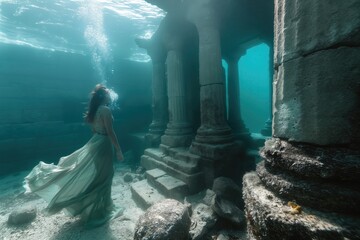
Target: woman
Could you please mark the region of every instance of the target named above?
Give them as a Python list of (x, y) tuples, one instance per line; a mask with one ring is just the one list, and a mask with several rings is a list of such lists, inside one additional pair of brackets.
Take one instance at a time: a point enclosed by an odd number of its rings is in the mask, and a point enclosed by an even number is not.
[(47, 212), (51, 214), (56, 213), (63, 210), (72, 216), (81, 216), (87, 227), (96, 227), (115, 217), (119, 212), (114, 206), (111, 197), (111, 188), (114, 171), (112, 162), (113, 154), (113, 149), (112, 144), (115, 147), (117, 159), (123, 161), (123, 155), (113, 128), (113, 118), (108, 105), (111, 101), (109, 90), (102, 85), (96, 85), (89, 103), (89, 108), (85, 115), (85, 119), (91, 126), (94, 134), (90, 140), (81, 148), (69, 155), (61, 158), (57, 165), (40, 162), (30, 173), (25, 179), (25, 185), (26, 193), (33, 192), (48, 201)]

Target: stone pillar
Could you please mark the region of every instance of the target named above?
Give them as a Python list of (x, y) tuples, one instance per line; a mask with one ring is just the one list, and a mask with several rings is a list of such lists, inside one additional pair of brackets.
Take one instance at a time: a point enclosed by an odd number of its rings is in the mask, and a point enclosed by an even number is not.
[(228, 143), (233, 141), (233, 136), (230, 128), (226, 120), (225, 88), (224, 83), (224, 75), (221, 63), (221, 55), (219, 25), (219, 17), (214, 6), (215, 1), (203, 0), (195, 1), (193, 0), (189, 15), (189, 19), (196, 25), (199, 36), (199, 66), (200, 88), (201, 127), (197, 130), (197, 134), (195, 140), (198, 143), (204, 143), (215, 144)]
[(237, 178), (252, 165), (244, 156), (244, 148), (234, 141), (234, 137), (226, 119), (225, 86), (224, 87), (225, 74), (221, 62), (222, 58), (221, 53), (219, 23), (220, 21), (219, 10), (224, 2), (217, 0), (193, 0), (189, 7), (188, 17), (190, 21), (194, 23), (198, 31), (199, 39), (199, 67), (200, 97), (201, 125), (197, 131), (197, 135), (191, 145), (190, 150), (191, 153), (201, 156), (204, 175), (204, 181), (207, 187), (211, 187), (214, 179), (219, 176), (226, 176), (234, 179)]
[(272, 117), (273, 93), (273, 84), (274, 64), (274, 51), (273, 44), (268, 44), (269, 48), (269, 114), (270, 114), (269, 118), (266, 122), (264, 127), (261, 131), (261, 134), (264, 136), (271, 136), (272, 134)]
[(228, 65), (228, 109), (228, 122), (232, 129), (235, 139), (240, 140), (247, 142), (250, 140), (250, 135), (249, 131), (246, 127), (241, 116), (240, 95), (240, 86), (239, 77), (238, 62), (241, 56), (246, 52), (244, 51), (236, 51), (238, 52), (233, 52), (227, 55), (225, 59)]
[(189, 146), (193, 137), (193, 130), (191, 122), (189, 122), (189, 111), (186, 104), (186, 83), (184, 77), (184, 67), (182, 49), (182, 39), (176, 39), (176, 35), (172, 37), (175, 39), (171, 39), (167, 44), (168, 51), (167, 58), (167, 69), (168, 85), (167, 89), (168, 95), (169, 121), (165, 134), (161, 139), (161, 143), (168, 146), (172, 147)]
[(167, 106), (168, 102), (166, 88), (165, 65), (166, 52), (159, 42), (155, 40), (136, 39), (136, 43), (141, 47), (146, 49), (149, 56), (151, 57), (153, 70), (152, 75), (152, 109), (153, 117), (152, 122), (149, 127), (149, 132), (145, 136), (148, 147), (157, 147), (160, 143), (160, 138), (164, 133), (168, 119), (168, 111)]
[(356, 0), (327, 2), (307, 0), (275, 0), (275, 8), (274, 71), (273, 138), (266, 142), (261, 154), (264, 161), (258, 164), (256, 172), (244, 175), (244, 197), (248, 222), (248, 232), (251, 239), (290, 239), (358, 239), (360, 235), (360, 210), (358, 206), (360, 195), (358, 184), (360, 177), (360, 50), (359, 46), (360, 12), (360, 2)]

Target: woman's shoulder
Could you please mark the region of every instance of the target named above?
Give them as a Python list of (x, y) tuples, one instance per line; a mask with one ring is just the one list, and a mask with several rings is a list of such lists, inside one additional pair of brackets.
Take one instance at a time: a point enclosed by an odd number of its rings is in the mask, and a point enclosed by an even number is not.
[(98, 109), (101, 114), (106, 114), (104, 115), (111, 114), (111, 110), (108, 106), (102, 105), (98, 107)]

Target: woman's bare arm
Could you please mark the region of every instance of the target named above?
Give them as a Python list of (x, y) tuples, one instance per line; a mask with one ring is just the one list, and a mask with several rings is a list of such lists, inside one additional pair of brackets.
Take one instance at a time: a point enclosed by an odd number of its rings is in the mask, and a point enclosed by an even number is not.
[(123, 155), (115, 132), (113, 128), (113, 118), (110, 109), (106, 107), (103, 112), (103, 119), (104, 123), (108, 136), (109, 136), (112, 143), (116, 150), (116, 155), (119, 161), (123, 160)]

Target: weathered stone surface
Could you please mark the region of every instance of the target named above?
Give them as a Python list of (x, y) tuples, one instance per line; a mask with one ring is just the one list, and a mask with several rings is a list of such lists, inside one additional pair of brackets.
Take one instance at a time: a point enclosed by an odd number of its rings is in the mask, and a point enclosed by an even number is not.
[(206, 158), (215, 159), (222, 159), (222, 160), (227, 156), (231, 155), (235, 157), (237, 153), (242, 152), (242, 146), (234, 142), (226, 144), (210, 144), (193, 142), (191, 148), (190, 147), (190, 152)]
[(216, 223), (218, 218), (216, 214), (212, 209), (211, 207), (202, 203), (198, 203), (200, 204), (197, 204), (193, 211), (193, 213), (191, 217), (191, 222), (192, 222), (190, 230), (190, 235), (192, 240), (199, 240), (203, 239), (204, 235), (212, 229)]
[(233, 201), (217, 196), (216, 195), (213, 199), (212, 206), (211, 205), (212, 208), (220, 217), (230, 221), (232, 223), (240, 227), (244, 225), (245, 225), (245, 221), (244, 212), (241, 210), (239, 208)]
[(165, 199), (165, 196), (164, 196), (151, 186), (148, 184), (147, 180), (144, 180), (131, 184), (131, 188), (132, 196), (135, 201), (138, 205), (144, 209), (146, 209), (152, 205), (160, 201)]
[(214, 181), (212, 189), (218, 197), (225, 199), (230, 200), (237, 206), (239, 207), (241, 206), (242, 198), (242, 191), (240, 187), (232, 180), (228, 178), (224, 177), (219, 177), (214, 180)]
[(171, 199), (166, 199), (159, 202), (150, 207), (139, 219), (136, 225), (135, 229), (134, 240), (185, 240), (189, 239), (189, 232), (191, 221), (188, 212), (188, 207), (185, 205), (175, 200)]
[(360, 152), (356, 150), (351, 150), (344, 148), (327, 148), (315, 146), (307, 144), (287, 142), (276, 138), (273, 138), (266, 141), (265, 145), (261, 150), (261, 155), (268, 165), (278, 169), (281, 169), (292, 174), (313, 179), (336, 180), (347, 181), (349, 185), (360, 181)]
[(202, 180), (203, 174), (197, 163), (195, 165), (187, 163), (176, 158), (171, 158), (163, 153), (162, 151), (156, 151), (153, 149), (146, 149), (145, 154), (141, 158), (141, 163), (143, 167), (150, 170), (156, 168), (160, 169), (167, 173), (167, 174), (179, 179), (187, 184), (190, 195), (202, 189), (203, 185), (204, 185)]
[(357, 0), (340, 1), (336, 0), (321, 1), (303, 0), (295, 0), (291, 1), (275, 0), (275, 6), (276, 10), (275, 17), (275, 37), (274, 41), (275, 55), (275, 64), (278, 65), (289, 60), (321, 50), (341, 46), (359, 46), (360, 36), (360, 2)]
[(275, 92), (273, 127), (273, 136), (288, 139), (291, 141), (311, 143), (321, 145), (325, 145), (348, 144), (352, 142), (359, 142), (360, 130), (360, 109), (359, 105), (360, 73), (360, 48), (356, 48), (342, 47), (340, 48), (317, 52), (311, 55), (288, 61), (281, 65), (275, 73), (275, 80), (274, 84)]
[(280, 199), (275, 195), (264, 187), (255, 172), (251, 172), (246, 174), (243, 179), (243, 193), (245, 201), (245, 211), (247, 219), (248, 234), (250, 239), (255, 239), (278, 240), (278, 239), (289, 240), (297, 239), (301, 240), (322, 239), (331, 240), (360, 239), (360, 222), (358, 218), (340, 214), (320, 212), (302, 205), (302, 210), (301, 214), (293, 215), (290, 212), (290, 208), (287, 204), (287, 202)]
[(10, 214), (8, 218), (8, 223), (11, 225), (17, 225), (29, 223), (35, 219), (36, 217), (36, 211), (37, 213), (36, 207), (24, 207), (15, 210), (12, 212)]
[(124, 181), (127, 182), (132, 182), (134, 179), (133, 175), (130, 173), (125, 173), (123, 177)]
[(241, 226), (245, 223), (245, 219), (242, 210), (240, 210), (243, 206), (242, 195), (242, 191), (240, 187), (232, 180), (228, 178), (224, 177), (219, 177), (214, 180), (212, 189), (216, 194), (212, 200), (211, 208), (221, 217), (228, 220), (236, 225)]
[(212, 199), (214, 198), (215, 194), (215, 192), (209, 189), (207, 189), (202, 191), (197, 193), (197, 194), (185, 197), (184, 203), (189, 203), (194, 206), (195, 206), (198, 204), (204, 204), (208, 206), (210, 206), (212, 203)]
[(352, 188), (346, 184), (339, 183), (335, 183), (311, 180), (306, 180), (286, 174), (276, 170), (270, 170), (269, 167), (265, 168), (263, 161), (257, 165), (256, 170), (261, 180), (266, 187), (285, 199), (290, 200), (296, 200), (299, 204), (303, 204), (311, 207), (325, 211), (332, 211), (341, 213), (343, 212), (351, 214), (359, 214), (360, 211), (357, 207), (360, 200), (360, 192), (358, 187), (354, 187)]

